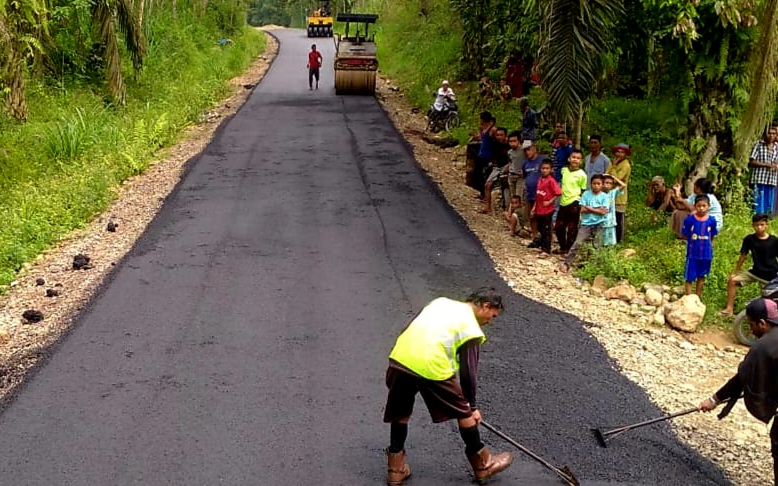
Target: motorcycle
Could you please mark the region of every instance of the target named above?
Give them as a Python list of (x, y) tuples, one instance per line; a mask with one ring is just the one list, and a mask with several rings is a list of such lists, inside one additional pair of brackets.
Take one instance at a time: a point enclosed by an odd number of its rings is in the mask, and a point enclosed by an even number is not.
[(443, 109), (439, 111), (434, 108), (434, 104), (430, 106), (427, 116), (427, 129), (433, 133), (437, 133), (443, 130), (448, 132), (460, 126), (460, 119), (456, 102), (452, 99), (446, 98), (444, 101)]
[[(733, 334), (737, 341), (744, 345), (749, 346), (753, 345), (757, 339), (751, 332), (745, 309), (744, 308), (735, 318), (733, 324)], [(778, 278), (775, 278), (765, 285), (762, 291), (762, 298), (778, 301)]]

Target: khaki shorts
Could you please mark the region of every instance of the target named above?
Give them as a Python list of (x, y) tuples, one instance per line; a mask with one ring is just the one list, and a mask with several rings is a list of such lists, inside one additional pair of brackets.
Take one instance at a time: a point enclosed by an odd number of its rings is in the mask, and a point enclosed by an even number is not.
[(731, 278), (738, 285), (743, 286), (747, 285), (751, 283), (757, 282), (764, 285), (769, 282), (757, 277), (748, 271), (741, 271), (741, 272)]

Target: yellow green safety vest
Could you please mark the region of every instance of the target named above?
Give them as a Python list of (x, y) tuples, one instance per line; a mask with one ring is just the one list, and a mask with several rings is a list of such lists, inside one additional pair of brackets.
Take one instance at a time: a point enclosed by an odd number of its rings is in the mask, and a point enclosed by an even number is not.
[(436, 381), (443, 381), (455, 376), (459, 369), (457, 351), (460, 346), (471, 339), (478, 338), (482, 344), (486, 339), (470, 304), (445, 298), (438, 298), (429, 303), (399, 336), (389, 357), (422, 377)]

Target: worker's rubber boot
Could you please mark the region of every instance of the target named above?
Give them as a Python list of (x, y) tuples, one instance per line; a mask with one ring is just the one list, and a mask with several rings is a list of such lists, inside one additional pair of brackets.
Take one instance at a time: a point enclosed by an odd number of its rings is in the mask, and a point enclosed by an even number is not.
[(405, 461), (405, 452), (404, 450), (398, 453), (390, 453), (387, 449), (386, 453), (387, 457), (387, 486), (398, 486), (411, 475), (410, 467)]
[(468, 457), (470, 463), (473, 469), (476, 482), (482, 484), (496, 474), (506, 469), (511, 465), (513, 458), (511, 454), (507, 452), (503, 452), (495, 455), (492, 455), (488, 447), (484, 446), (479, 452)]

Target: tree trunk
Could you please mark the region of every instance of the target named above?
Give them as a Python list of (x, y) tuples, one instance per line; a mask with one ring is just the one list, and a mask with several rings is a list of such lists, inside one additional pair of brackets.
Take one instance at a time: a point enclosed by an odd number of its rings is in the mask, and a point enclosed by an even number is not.
[(581, 142), (582, 144), (582, 127), (583, 123), (584, 109), (582, 105), (579, 108), (577, 117), (574, 122), (574, 128), (573, 126), (574, 136), (574, 146), (579, 149), (582, 149)]
[(706, 139), (706, 144), (697, 161), (695, 164), (694, 168), (685, 182), (684, 187), (686, 194), (692, 194), (694, 182), (699, 178), (703, 178), (706, 177), (718, 150), (718, 139), (716, 134), (710, 134)]
[(0, 63), (0, 74), (2, 74), (4, 83), (9, 87), (9, 93), (5, 102), (7, 109), (12, 116), (18, 120), (22, 121), (26, 121), (28, 116), (28, 108), (26, 102), (26, 91), (24, 65), (19, 46), (13, 38), (5, 17), (0, 17), (0, 45), (5, 45), (5, 60)]

